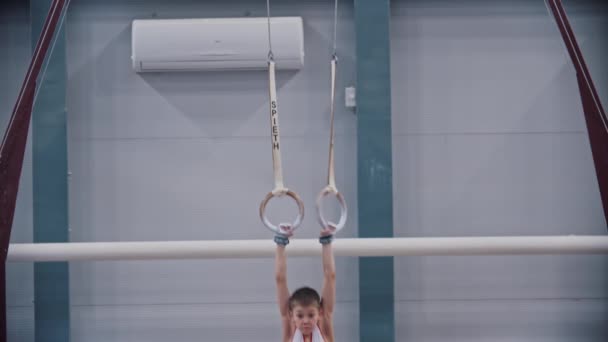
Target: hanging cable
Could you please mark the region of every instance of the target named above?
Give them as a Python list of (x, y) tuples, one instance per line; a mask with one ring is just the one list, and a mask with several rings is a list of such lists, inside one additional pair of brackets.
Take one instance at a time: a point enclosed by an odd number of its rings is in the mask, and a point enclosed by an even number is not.
[(268, 56), (268, 60), (273, 62), (274, 58), (272, 50), (271, 33), (271, 26), (270, 17), (271, 19), (270, 10), (270, 0), (266, 0), (267, 10), (267, 17), (268, 37), (268, 49), (269, 47)]
[(334, 13), (333, 42), (333, 51), (332, 56), (336, 56), (337, 54), (337, 25), (338, 5), (338, 0), (335, 0), (334, 5)]

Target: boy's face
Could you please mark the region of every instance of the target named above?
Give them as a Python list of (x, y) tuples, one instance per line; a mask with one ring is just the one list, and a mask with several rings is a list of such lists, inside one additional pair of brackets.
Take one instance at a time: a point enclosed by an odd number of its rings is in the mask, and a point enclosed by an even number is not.
[(293, 307), (292, 314), (292, 318), (294, 321), (297, 328), (305, 335), (311, 334), (314, 328), (317, 324), (319, 317), (319, 309), (316, 305), (302, 306), (297, 304)]

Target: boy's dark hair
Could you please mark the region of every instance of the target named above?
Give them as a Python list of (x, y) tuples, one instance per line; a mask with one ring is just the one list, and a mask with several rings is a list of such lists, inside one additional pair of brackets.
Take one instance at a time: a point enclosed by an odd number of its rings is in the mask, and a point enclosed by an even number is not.
[(309, 287), (302, 287), (293, 292), (289, 299), (289, 309), (292, 310), (295, 305), (306, 306), (314, 305), (320, 308), (321, 306), (321, 299), (317, 291)]

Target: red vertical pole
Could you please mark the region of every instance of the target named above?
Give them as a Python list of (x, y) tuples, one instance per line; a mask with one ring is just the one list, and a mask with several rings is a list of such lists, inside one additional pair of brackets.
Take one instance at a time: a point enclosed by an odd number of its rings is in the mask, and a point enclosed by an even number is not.
[(25, 78), (15, 105), (6, 131), (0, 147), (0, 252), (2, 256), (0, 271), (0, 342), (7, 342), (6, 281), (6, 261), (21, 173), (37, 82), (39, 74), (63, 10), (65, 6), (65, 0), (53, 0), (41, 34), (39, 38)]
[(577, 74), (577, 79), (588, 133), (603, 207), (606, 222), (608, 225), (608, 118), (603, 108), (590, 74), (563, 6), (561, 0), (548, 0), (549, 5), (567, 49)]

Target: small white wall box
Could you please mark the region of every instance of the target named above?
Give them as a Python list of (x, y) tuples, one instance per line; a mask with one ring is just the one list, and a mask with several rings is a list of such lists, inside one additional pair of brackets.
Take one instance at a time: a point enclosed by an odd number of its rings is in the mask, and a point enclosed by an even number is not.
[(347, 108), (351, 108), (351, 109), (356, 107), (356, 88), (352, 86), (350, 87), (346, 87), (345, 90), (345, 105)]
[[(148, 19), (134, 20), (132, 24), (132, 59), (133, 69), (137, 72), (204, 71), (217, 70), (255, 70), (267, 68), (268, 48), (268, 21), (267, 17), (255, 18), (248, 17), (244, 18), (180, 19)], [(303, 22), (301, 17), (272, 17), (271, 25), (272, 48), (277, 70), (300, 70), (304, 64), (304, 49)]]

